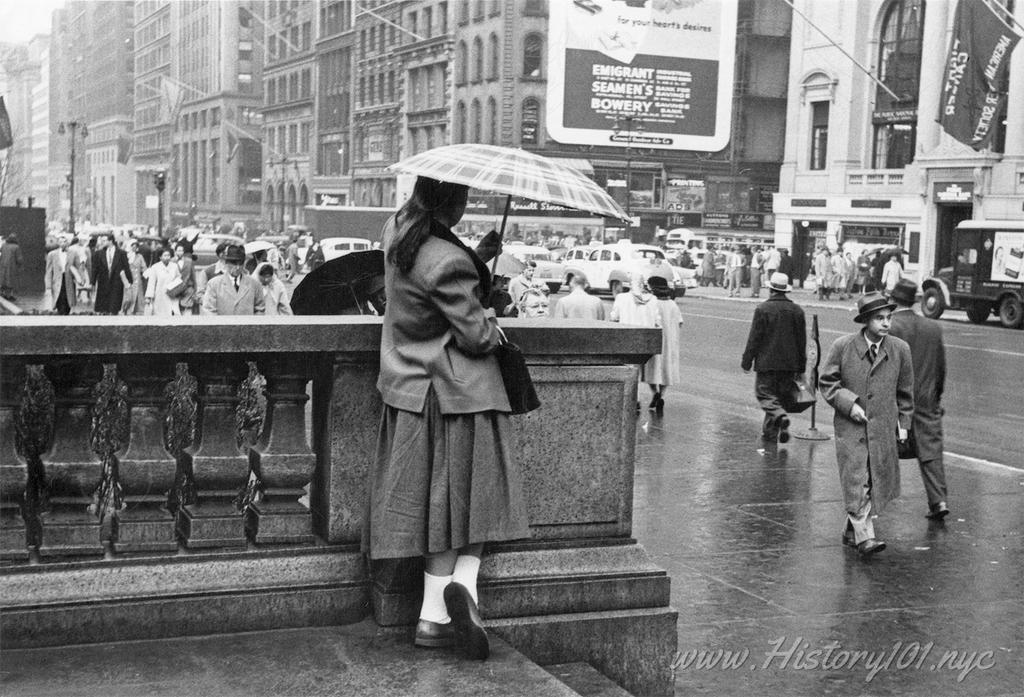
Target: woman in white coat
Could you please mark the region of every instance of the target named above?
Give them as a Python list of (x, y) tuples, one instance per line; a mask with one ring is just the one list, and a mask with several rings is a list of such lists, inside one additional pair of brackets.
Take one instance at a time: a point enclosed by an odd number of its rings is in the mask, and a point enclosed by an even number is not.
[(160, 260), (148, 269), (145, 273), (147, 278), (146, 299), (146, 314), (158, 316), (164, 316), (181, 315), (178, 298), (168, 297), (167, 290), (181, 282), (180, 272), (177, 264), (172, 263), (172, 253), (170, 249), (165, 247), (160, 254)]
[(264, 298), (266, 315), (293, 315), (284, 284), (277, 276), (275, 272), (275, 263), (268, 261), (258, 263), (251, 276), (260, 283), (260, 288)]

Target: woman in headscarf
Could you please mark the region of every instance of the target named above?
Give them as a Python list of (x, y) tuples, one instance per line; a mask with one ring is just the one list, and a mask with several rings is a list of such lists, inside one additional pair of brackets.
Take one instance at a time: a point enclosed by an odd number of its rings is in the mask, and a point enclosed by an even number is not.
[(384, 403), (377, 453), (371, 474), (369, 508), (363, 544), (371, 559), (423, 556), (425, 560), (424, 593), (414, 644), (425, 647), (459, 645), (469, 658), (486, 659), (490, 646), (478, 614), (476, 582), (484, 542), (526, 538), (528, 529), (521, 474), (509, 451), (509, 403), (495, 355), (501, 337), (493, 311), (481, 304), (490, 294), (490, 275), (482, 260), (498, 252), (495, 240), (479, 257), (450, 231), (466, 210), (468, 187), (418, 177), (410, 200), (384, 225), (386, 309), (384, 313), (378, 386)]
[(293, 315), (292, 311), (284, 284), (276, 275), (274, 262), (264, 261), (258, 264), (252, 273), (252, 277), (260, 283), (260, 290), (264, 297), (266, 315)]

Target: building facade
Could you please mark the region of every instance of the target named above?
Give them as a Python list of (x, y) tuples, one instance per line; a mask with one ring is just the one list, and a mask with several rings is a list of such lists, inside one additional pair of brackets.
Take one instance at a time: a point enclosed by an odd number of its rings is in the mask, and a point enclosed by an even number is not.
[[(1015, 50), (1010, 62), (1007, 109), (989, 148), (978, 152), (955, 141), (936, 123), (955, 8), (953, 0), (890, 0), (832, 5), (800, 0), (795, 6), (809, 21), (795, 18), (790, 65), (786, 147), (779, 194), (775, 198), (775, 239), (781, 246), (791, 247), (802, 277), (808, 272), (809, 258), (817, 244), (850, 248), (896, 246), (906, 250), (909, 269), (923, 278), (951, 262), (951, 231), (963, 219), (1020, 219), (1024, 210), (1024, 51)], [(845, 56), (808, 23), (812, 22), (850, 55)], [(1024, 8), (1017, 6), (1017, 21), (1024, 19)]]
[(34, 195), (33, 185), (34, 173), (34, 121), (33, 100), (34, 88), (40, 83), (42, 72), (42, 56), (46, 37), (24, 44), (0, 44), (0, 85), (11, 125), (13, 144), (6, 152), (3, 176), (3, 205), (15, 205), (20, 200), (22, 205), (27, 205), (27, 198)]
[(328, 0), (319, 4), (316, 50), (316, 64), (317, 88), (315, 97), (316, 115), (315, 127), (316, 143), (313, 174), (311, 180), (311, 205), (329, 208), (347, 205), (351, 199), (351, 135), (354, 29), (354, 16), (355, 2), (351, 0)]
[(317, 20), (317, 4), (312, 2), (271, 2), (266, 4), (263, 31), (266, 60), (263, 73), (263, 105), (262, 109), (264, 157), (262, 172), (263, 190), (263, 219), (269, 222), (272, 230), (283, 231), (290, 225), (303, 225), (305, 221), (305, 206), (310, 203), (310, 182), (313, 158), (315, 116), (314, 88), (316, 84), (317, 60), (314, 36)]

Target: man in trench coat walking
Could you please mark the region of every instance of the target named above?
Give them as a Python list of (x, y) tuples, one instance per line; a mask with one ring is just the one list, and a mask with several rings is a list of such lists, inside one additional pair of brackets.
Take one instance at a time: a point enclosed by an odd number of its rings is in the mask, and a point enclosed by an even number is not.
[(819, 385), (825, 399), (835, 410), (834, 423), (838, 467), (847, 515), (843, 544), (854, 546), (865, 557), (885, 549), (885, 542), (875, 539), (871, 515), (881, 513), (886, 503), (900, 496), (898, 439), (905, 440), (912, 423), (914, 411), (914, 377), (910, 348), (904, 340), (889, 335), (892, 311), (896, 307), (877, 292), (860, 297), (855, 321), (865, 325), (862, 331), (840, 337), (832, 345), (819, 377)]
[(918, 284), (908, 279), (900, 279), (889, 297), (899, 306), (892, 316), (890, 335), (905, 340), (910, 348), (914, 373), (914, 412), (912, 432), (916, 448), (916, 453), (929, 505), (928, 519), (940, 520), (948, 514), (946, 481), (943, 460), (943, 440), (941, 399), (944, 388), (946, 364), (941, 325), (937, 322), (916, 314), (913, 309)]

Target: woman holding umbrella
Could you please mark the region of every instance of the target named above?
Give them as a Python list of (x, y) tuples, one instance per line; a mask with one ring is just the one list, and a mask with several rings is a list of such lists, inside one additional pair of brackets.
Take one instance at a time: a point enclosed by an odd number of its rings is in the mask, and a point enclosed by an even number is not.
[[(384, 404), (376, 458), (371, 474), (370, 502), (363, 544), (371, 559), (425, 557), (424, 596), (414, 643), (425, 648), (458, 645), (469, 658), (486, 659), (490, 647), (478, 613), (476, 582), (484, 542), (524, 538), (529, 534), (520, 472), (509, 455), (509, 405), (494, 351), (502, 339), (493, 313), (480, 302), (490, 294), (490, 273), (481, 259), (450, 231), (461, 218), (467, 205), (468, 187), (419, 176), (410, 199), (384, 226), (386, 308), (383, 321), (379, 386)], [(490, 247), (486, 252), (497, 252), (496, 234)]]

